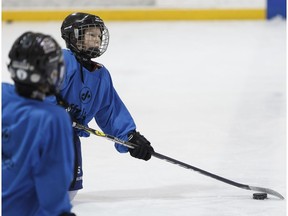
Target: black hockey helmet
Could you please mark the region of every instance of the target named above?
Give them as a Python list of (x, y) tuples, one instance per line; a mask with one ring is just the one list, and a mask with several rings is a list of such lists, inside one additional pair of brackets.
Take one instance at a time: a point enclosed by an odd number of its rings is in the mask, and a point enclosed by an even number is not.
[[(64, 39), (66, 43), (66, 47), (72, 51), (77, 57), (84, 58), (82, 57), (89, 59), (98, 57), (102, 55), (107, 49), (109, 42), (109, 33), (102, 19), (95, 15), (80, 12), (76, 12), (69, 15), (65, 18), (62, 24), (61, 29), (61, 35), (63, 39)], [(101, 34), (102, 32), (101, 39), (101, 43), (99, 47), (87, 47), (83, 46), (84, 42), (84, 35), (86, 30), (90, 28), (94, 28), (96, 27), (100, 28)]]
[(15, 41), (9, 53), (10, 62), (8, 65), (8, 69), (11, 74), (11, 78), (14, 80), (16, 88), (21, 85), (23, 90), (27, 89), (31, 89), (40, 92), (45, 95), (54, 94), (57, 92), (63, 79), (64, 73), (64, 65), (62, 51), (58, 44), (51, 36), (42, 34), (41, 33), (25, 32)]

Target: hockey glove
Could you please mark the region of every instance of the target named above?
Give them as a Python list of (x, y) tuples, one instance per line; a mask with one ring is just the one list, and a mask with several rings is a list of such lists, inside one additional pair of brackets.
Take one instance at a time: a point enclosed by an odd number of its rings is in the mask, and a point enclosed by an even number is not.
[(151, 146), (149, 141), (142, 135), (139, 132), (133, 131), (128, 135), (128, 141), (136, 145), (137, 146), (132, 149), (133, 148), (129, 148), (129, 152), (131, 156), (140, 159), (144, 159), (142, 160), (148, 161), (151, 157), (151, 156), (154, 151), (153, 147)]

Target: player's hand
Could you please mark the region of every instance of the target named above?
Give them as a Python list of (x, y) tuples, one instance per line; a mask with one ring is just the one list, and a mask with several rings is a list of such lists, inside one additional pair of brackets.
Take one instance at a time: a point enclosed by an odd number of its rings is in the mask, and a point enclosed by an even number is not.
[(154, 151), (154, 150), (149, 141), (142, 135), (138, 132), (134, 131), (129, 134), (129, 136), (128, 141), (136, 145), (134, 149), (130, 148), (129, 149), (130, 155), (133, 157), (147, 161), (151, 158), (151, 156)]

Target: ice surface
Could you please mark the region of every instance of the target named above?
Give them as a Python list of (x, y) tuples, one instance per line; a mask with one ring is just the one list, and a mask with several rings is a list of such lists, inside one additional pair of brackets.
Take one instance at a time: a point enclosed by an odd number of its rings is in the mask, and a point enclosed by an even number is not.
[[(149, 22), (106, 22), (112, 38), (106, 53), (97, 60), (102, 63), (109, 69), (112, 75), (115, 87), (132, 114), (140, 131), (151, 141), (156, 151), (160, 153), (240, 183), (274, 189), (286, 198), (286, 22), (279, 20), (271, 21)], [(127, 154), (120, 154), (115, 151), (112, 143), (102, 138), (92, 136), (83, 140), (84, 172), (84, 188), (75, 199), (73, 211), (80, 216), (148, 216), (192, 216), (286, 216), (286, 202), (271, 196), (266, 200), (252, 200), (253, 191), (243, 190), (208, 177), (155, 158), (147, 162), (134, 159)], [(6, 68), (7, 54), (14, 40), (22, 33), (27, 30), (43, 32), (53, 35), (61, 45), (65, 45), (60, 35), (60, 22), (49, 22), (45, 23), (2, 23), (2, 80), (11, 82)], [(95, 123), (91, 122), (90, 127), (98, 129)]]

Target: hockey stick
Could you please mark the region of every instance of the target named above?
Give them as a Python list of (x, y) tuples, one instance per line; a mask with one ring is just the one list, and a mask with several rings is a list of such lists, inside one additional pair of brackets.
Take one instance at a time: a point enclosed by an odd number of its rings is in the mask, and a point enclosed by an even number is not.
[[(239, 183), (236, 182), (222, 177), (211, 173), (206, 171), (190, 165), (177, 160), (161, 154), (156, 152), (155, 151), (152, 155), (152, 156), (162, 160), (164, 160), (170, 163), (178, 165), (184, 168), (189, 169), (195, 171), (199, 173), (215, 179), (234, 186), (240, 188), (248, 190), (261, 192), (269, 194), (277, 197), (283, 200), (284, 198), (281, 194), (273, 190), (268, 188), (258, 187), (248, 185)], [(84, 130), (89, 133), (98, 136), (103, 137), (109, 140), (120, 144), (125, 146), (129, 148), (133, 148), (136, 146), (133, 143), (119, 139), (116, 137), (106, 134), (102, 132), (82, 125), (75, 122), (73, 122), (73, 127)]]

